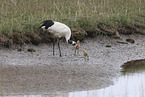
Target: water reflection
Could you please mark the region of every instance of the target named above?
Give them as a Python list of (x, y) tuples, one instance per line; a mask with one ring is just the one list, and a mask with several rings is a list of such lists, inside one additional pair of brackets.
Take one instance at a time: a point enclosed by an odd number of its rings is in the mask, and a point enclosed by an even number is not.
[(126, 67), (122, 69), (125, 70), (122, 73), (122, 77), (121, 75), (118, 79), (114, 80), (114, 85), (108, 87), (104, 89), (102, 89), (90, 91), (73, 92), (69, 93), (69, 97), (145, 97), (145, 83), (144, 85), (145, 77), (145, 70), (144, 66), (145, 64), (145, 60), (136, 60), (138, 61), (133, 61), (125, 63), (122, 67)]
[[(113, 83), (115, 84), (111, 86), (104, 89), (96, 90), (97, 91), (92, 91), (92, 94), (94, 95), (90, 95), (90, 96), (91, 97), (145, 97), (145, 83), (144, 85), (145, 77), (145, 70), (144, 72), (134, 73), (135, 74), (130, 73), (126, 73), (126, 75), (123, 75)], [(89, 96), (88, 94), (87, 96), (84, 97), (89, 97)], [(77, 97), (76, 95), (75, 97)]]

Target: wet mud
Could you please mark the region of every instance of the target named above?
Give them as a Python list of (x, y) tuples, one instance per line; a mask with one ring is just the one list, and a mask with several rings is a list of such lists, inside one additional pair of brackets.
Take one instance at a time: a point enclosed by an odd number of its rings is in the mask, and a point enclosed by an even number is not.
[[(0, 95), (23, 94), (43, 93), (62, 92), (68, 92), (99, 89), (104, 88), (112, 84), (113, 84), (113, 79), (118, 77), (120, 75), (121, 67), (119, 67), (128, 61), (134, 60), (145, 59), (145, 36), (139, 35), (133, 35), (129, 36), (122, 36), (120, 41), (126, 42), (127, 37), (135, 40), (135, 43), (121, 44), (117, 42), (118, 40), (107, 37), (98, 36), (94, 38), (88, 38), (80, 42), (80, 50), (78, 55), (75, 54), (74, 46), (64, 43), (65, 42), (60, 43), (62, 53), (62, 57), (59, 57), (59, 51), (57, 45), (55, 47), (55, 56), (53, 56), (52, 49), (52, 44), (42, 44), (38, 46), (34, 46), (30, 45), (24, 46), (24, 51), (19, 52), (17, 48), (14, 47), (10, 49), (0, 49)], [(87, 51), (89, 56), (89, 61), (82, 58), (83, 54), (82, 49), (84, 49)], [(26, 50), (30, 48), (37, 50), (31, 53)], [(111, 45), (107, 48), (106, 45)]]

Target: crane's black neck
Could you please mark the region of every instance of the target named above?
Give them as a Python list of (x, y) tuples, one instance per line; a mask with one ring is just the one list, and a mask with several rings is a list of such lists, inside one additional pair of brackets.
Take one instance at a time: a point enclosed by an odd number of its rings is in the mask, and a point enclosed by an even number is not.
[(76, 42), (71, 40), (68, 40), (68, 43), (74, 45), (76, 44)]

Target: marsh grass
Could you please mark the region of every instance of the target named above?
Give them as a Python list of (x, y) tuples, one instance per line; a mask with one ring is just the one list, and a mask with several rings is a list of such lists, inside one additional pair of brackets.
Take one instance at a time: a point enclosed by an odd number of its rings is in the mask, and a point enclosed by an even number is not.
[[(0, 7), (0, 45), (4, 46), (8, 44), (11, 45), (16, 43), (18, 44), (29, 43), (33, 41), (42, 42), (45, 34), (41, 31), (38, 29), (40, 24), (43, 20), (50, 19), (62, 22), (66, 24), (70, 27), (81, 28), (85, 30), (85, 31), (97, 33), (109, 34), (113, 35), (117, 32), (125, 34), (129, 34), (138, 32), (139, 33), (145, 34), (145, 1), (143, 0), (24, 0), (1, 0)], [(48, 39), (47, 42), (48, 42), (52, 41)]]

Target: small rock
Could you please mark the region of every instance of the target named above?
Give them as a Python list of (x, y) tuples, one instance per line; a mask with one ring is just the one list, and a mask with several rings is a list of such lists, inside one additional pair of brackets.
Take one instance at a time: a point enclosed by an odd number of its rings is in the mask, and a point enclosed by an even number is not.
[(18, 51), (20, 52), (25, 50), (23, 48), (19, 48)]
[(36, 50), (32, 48), (31, 48), (26, 51), (30, 52), (36, 52)]
[(111, 47), (111, 45), (106, 45), (106, 47)]
[(127, 42), (119, 41), (115, 41), (118, 43), (125, 44), (129, 44)]
[(135, 43), (134, 39), (129, 38), (125, 40), (128, 42), (131, 43)]

